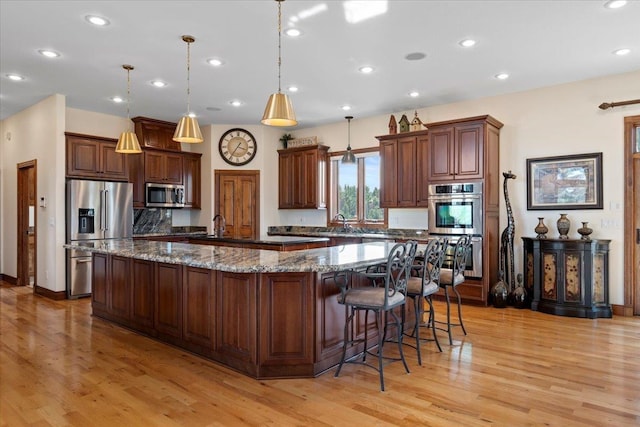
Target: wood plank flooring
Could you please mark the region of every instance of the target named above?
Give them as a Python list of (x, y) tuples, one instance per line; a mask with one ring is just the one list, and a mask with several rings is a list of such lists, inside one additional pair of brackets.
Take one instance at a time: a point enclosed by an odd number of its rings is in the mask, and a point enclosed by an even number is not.
[[(0, 283), (0, 426), (342, 426), (346, 425), (477, 426), (640, 426), (640, 318), (588, 319), (565, 318), (525, 310), (463, 307), (468, 337), (456, 330), (454, 345), (449, 347), (445, 334), (440, 335), (443, 353), (436, 352), (433, 343), (423, 345), (423, 367), (418, 366), (415, 350), (405, 347), (411, 373), (407, 375), (399, 362), (385, 368), (386, 391), (380, 393), (377, 372), (362, 366), (346, 365), (338, 379), (333, 377), (334, 369), (315, 379), (258, 381), (181, 350), (138, 335), (91, 316), (90, 299), (54, 301), (32, 294), (32, 290)], [(442, 316), (444, 305), (436, 302), (436, 311)]]

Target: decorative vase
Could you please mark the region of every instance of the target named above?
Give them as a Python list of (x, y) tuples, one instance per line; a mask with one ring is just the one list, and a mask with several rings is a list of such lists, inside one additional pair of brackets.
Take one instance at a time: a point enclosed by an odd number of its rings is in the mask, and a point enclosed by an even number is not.
[(589, 234), (590, 235), (593, 231), (593, 229), (588, 227), (588, 222), (582, 222), (582, 227), (577, 230), (580, 235), (582, 240), (590, 240)]
[(504, 308), (507, 306), (508, 298), (508, 290), (506, 285), (503, 280), (503, 273), (501, 270), (499, 273), (499, 280), (491, 289), (490, 295), (493, 303), (494, 307), (499, 308)]
[(548, 227), (543, 223), (544, 218), (539, 216), (538, 221), (539, 221), (537, 226), (536, 226), (534, 230), (537, 234), (536, 238), (540, 239), (544, 239), (547, 237), (546, 234), (548, 231)]
[(522, 282), (523, 280), (523, 275), (519, 273), (517, 276), (517, 284), (515, 288), (512, 292), (510, 298), (515, 308), (521, 309), (529, 307), (529, 301), (526, 289), (524, 287)]
[(568, 233), (570, 229), (571, 221), (567, 218), (567, 214), (560, 214), (560, 218), (557, 221), (557, 228), (560, 235), (559, 238), (562, 239), (568, 239)]

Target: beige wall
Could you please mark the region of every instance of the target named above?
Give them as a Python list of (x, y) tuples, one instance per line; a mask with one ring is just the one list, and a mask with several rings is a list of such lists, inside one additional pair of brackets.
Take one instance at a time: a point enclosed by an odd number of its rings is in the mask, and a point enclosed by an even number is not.
[[(629, 106), (603, 111), (596, 108), (600, 103), (638, 98), (640, 93), (640, 71), (494, 97), (418, 109), (418, 114), (424, 123), (488, 114), (502, 121), (500, 171), (512, 170), (518, 177), (508, 187), (516, 226), (516, 271), (522, 271), (521, 236), (532, 236), (539, 215), (544, 217), (552, 235), (556, 234), (555, 223), (561, 211), (526, 211), (526, 158), (603, 151), (604, 209), (567, 211), (572, 222), (571, 235), (575, 237), (580, 221), (588, 221), (594, 230), (592, 238), (611, 239), (610, 280), (610, 301), (615, 304), (623, 304), (623, 117), (640, 114), (640, 105)], [(16, 276), (15, 237), (8, 230), (15, 229), (15, 207), (16, 163), (38, 157), (38, 195), (46, 195), (49, 203), (46, 209), (37, 211), (39, 240), (38, 259), (38, 285), (55, 290), (64, 290), (64, 258), (61, 246), (64, 241), (64, 130), (68, 131), (116, 138), (127, 125), (126, 119), (64, 107), (64, 97), (56, 95), (0, 123), (2, 139), (0, 154), (0, 202), (2, 206), (0, 249), (2, 273)], [(277, 209), (277, 150), (280, 146), (279, 139), (285, 130), (256, 125), (202, 125), (205, 143), (183, 148), (202, 153), (203, 207), (201, 211), (183, 211), (175, 215), (174, 223), (210, 226), (213, 210), (213, 170), (218, 169), (236, 169), (226, 164), (218, 154), (218, 139), (230, 127), (241, 127), (250, 131), (259, 143), (255, 160), (239, 169), (261, 169), (261, 232), (265, 233), (268, 225), (326, 225), (326, 211)], [(360, 119), (355, 111), (351, 127), (351, 143), (354, 148), (377, 146), (376, 135), (386, 134), (389, 114)], [(346, 120), (328, 125), (290, 131), (295, 137), (314, 136), (334, 150), (343, 150), (346, 146)], [(421, 209), (393, 209), (389, 211), (390, 226), (401, 228), (426, 228), (426, 211)], [(506, 227), (505, 206), (501, 202), (501, 229)], [(413, 110), (393, 112), (398, 120), (403, 113), (412, 118)], [(12, 131), (12, 141), (6, 141), (6, 131)], [(46, 281), (43, 271), (49, 271), (51, 279)], [(52, 218), (55, 226), (47, 225)]]
[[(0, 221), (2, 225), (1, 246), (1, 273), (17, 277), (17, 238), (16, 234), (17, 226), (17, 163), (37, 159), (37, 199), (44, 197), (46, 201), (46, 208), (37, 207), (36, 218), (37, 246), (37, 284), (42, 287), (56, 291), (65, 290), (64, 238), (65, 240), (64, 201), (64, 170), (65, 166), (64, 147), (65, 98), (60, 95), (54, 95), (1, 122), (1, 158), (2, 214)], [(6, 138), (10, 133), (11, 139)]]

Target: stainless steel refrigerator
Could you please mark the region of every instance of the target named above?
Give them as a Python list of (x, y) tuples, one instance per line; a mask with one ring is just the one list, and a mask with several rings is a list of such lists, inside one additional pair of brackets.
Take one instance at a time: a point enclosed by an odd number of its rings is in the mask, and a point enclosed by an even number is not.
[[(131, 183), (81, 180), (68, 180), (66, 186), (66, 220), (67, 242), (74, 242), (89, 246), (95, 245), (97, 240), (108, 239), (131, 238), (133, 231), (133, 189)], [(90, 252), (78, 250), (67, 250), (67, 277), (66, 290), (68, 299), (91, 295), (91, 274), (92, 268)]]

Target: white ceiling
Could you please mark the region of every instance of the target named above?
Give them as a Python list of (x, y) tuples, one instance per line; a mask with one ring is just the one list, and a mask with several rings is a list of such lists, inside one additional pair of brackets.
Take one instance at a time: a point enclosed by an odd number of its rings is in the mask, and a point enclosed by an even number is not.
[[(342, 120), (345, 115), (364, 117), (495, 95), (631, 71), (640, 69), (640, 1), (631, 1), (621, 9), (611, 10), (604, 7), (605, 0), (572, 1), (556, 0), (514, 1), (389, 1), (387, 13), (357, 24), (346, 23), (342, 1), (288, 0), (282, 4), (283, 30), (291, 26), (290, 19), (324, 3), (326, 9), (293, 24), (304, 33), (298, 38), (282, 36), (282, 88), (296, 84), (300, 91), (290, 95), (301, 128)], [(131, 114), (176, 122), (186, 111), (186, 45), (180, 37), (187, 33), (197, 39), (191, 46), (191, 110), (197, 114), (200, 124), (259, 124), (269, 94), (277, 90), (277, 2), (268, 0), (196, 1), (0, 1), (0, 119), (4, 119), (55, 93), (65, 95), (68, 107), (126, 117), (126, 104), (115, 104), (109, 99), (115, 95), (126, 96), (126, 73), (121, 64), (133, 64)], [(100, 28), (88, 24), (85, 15), (96, 14), (110, 19), (110, 25)], [(475, 48), (463, 49), (457, 42), (468, 37), (478, 40)], [(40, 55), (38, 49), (53, 49), (62, 55), (51, 60)], [(214, 68), (205, 61), (216, 56), (225, 62), (224, 67)], [(405, 55), (416, 52), (427, 54), (423, 60), (407, 61)], [(366, 76), (357, 71), (361, 65), (373, 65), (374, 72)], [(161, 89), (150, 86), (152, 79), (161, 79), (169, 84)], [(17, 73), (27, 78), (20, 82), (8, 80), (7, 73)], [(632, 50), (627, 56), (613, 55), (614, 50), (625, 47)], [(512, 76), (503, 82), (493, 76), (504, 71)], [(244, 103), (238, 109), (228, 103), (236, 98)], [(354, 107), (347, 113), (340, 108), (345, 103)], [(415, 99), (407, 95), (414, 89), (421, 94)]]

